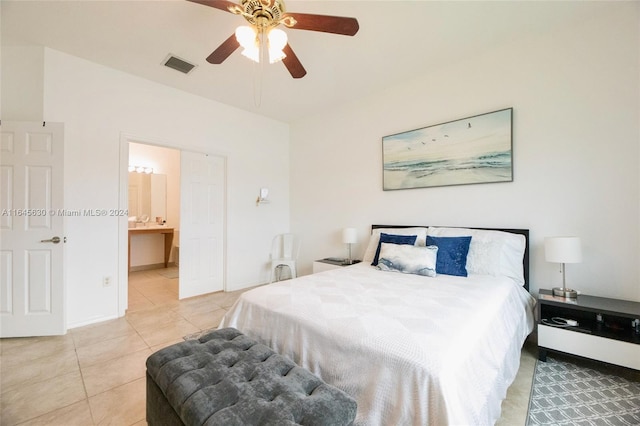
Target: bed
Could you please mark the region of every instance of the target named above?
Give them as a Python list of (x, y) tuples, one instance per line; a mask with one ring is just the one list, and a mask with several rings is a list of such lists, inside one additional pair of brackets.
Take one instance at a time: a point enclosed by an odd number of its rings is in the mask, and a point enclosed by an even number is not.
[(521, 346), (533, 328), (535, 299), (528, 293), (528, 230), (508, 230), (438, 227), (398, 227), (374, 225), (370, 241), (361, 263), (256, 288), (244, 293), (223, 318), (220, 327), (233, 327), (269, 346), (355, 398), (358, 404), (356, 425), (492, 425), (500, 416), (501, 403), (519, 368)]

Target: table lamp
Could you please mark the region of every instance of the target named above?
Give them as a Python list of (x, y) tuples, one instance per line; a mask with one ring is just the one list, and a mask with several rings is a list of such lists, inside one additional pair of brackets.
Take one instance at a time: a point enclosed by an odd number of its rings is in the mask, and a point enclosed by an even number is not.
[(354, 228), (343, 228), (343, 243), (348, 244), (348, 255), (347, 264), (353, 264), (351, 252), (351, 245), (357, 243), (357, 230)]
[(565, 271), (565, 263), (579, 263), (582, 261), (581, 242), (579, 237), (549, 237), (545, 238), (545, 258), (547, 262), (561, 263), (561, 268), (563, 281), (562, 288), (553, 288), (553, 295), (568, 298), (577, 298), (577, 291), (566, 288)]

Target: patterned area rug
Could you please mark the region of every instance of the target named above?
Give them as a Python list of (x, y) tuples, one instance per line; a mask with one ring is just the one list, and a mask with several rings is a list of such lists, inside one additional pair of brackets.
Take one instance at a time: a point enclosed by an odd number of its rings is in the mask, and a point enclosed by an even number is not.
[(548, 356), (546, 362), (537, 361), (534, 376), (526, 426), (549, 425), (640, 425), (640, 381), (633, 370), (615, 368), (611, 371), (604, 367), (600, 367), (587, 361), (584, 364), (578, 360)]

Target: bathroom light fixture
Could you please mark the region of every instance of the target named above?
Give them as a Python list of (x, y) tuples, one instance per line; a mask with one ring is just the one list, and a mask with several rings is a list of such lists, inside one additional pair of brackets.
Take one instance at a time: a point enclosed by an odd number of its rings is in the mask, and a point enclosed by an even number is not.
[(551, 262), (560, 263), (563, 279), (562, 288), (553, 288), (553, 295), (568, 298), (577, 298), (577, 291), (566, 288), (565, 271), (565, 263), (580, 263), (582, 259), (581, 244), (580, 237), (549, 237), (545, 238), (545, 257), (546, 261)]
[(351, 249), (352, 244), (357, 243), (357, 229), (353, 228), (344, 228), (342, 236), (343, 242), (348, 245), (348, 258), (346, 264), (353, 264)]
[(151, 167), (139, 166), (129, 165), (128, 167), (128, 171), (131, 172), (143, 173), (148, 174), (152, 174), (155, 170)]

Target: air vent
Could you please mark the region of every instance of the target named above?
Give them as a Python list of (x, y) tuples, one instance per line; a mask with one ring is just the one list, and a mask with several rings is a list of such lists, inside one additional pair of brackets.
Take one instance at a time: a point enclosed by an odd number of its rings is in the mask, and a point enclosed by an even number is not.
[(174, 69), (183, 73), (188, 74), (196, 66), (172, 55), (169, 55), (167, 59), (165, 60), (164, 65), (170, 68)]

